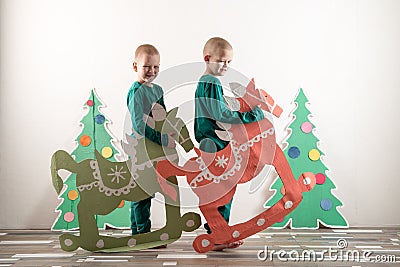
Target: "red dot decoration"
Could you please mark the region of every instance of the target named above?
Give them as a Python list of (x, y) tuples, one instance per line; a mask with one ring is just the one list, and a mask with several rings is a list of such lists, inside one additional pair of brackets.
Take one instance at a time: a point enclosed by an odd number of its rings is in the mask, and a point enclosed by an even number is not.
[(325, 175), (321, 173), (318, 173), (315, 175), (316, 179), (316, 184), (320, 184), (320, 185), (325, 183), (326, 179), (326, 176)]
[(89, 106), (93, 106), (93, 104), (94, 104), (92, 100), (88, 100), (86, 104)]

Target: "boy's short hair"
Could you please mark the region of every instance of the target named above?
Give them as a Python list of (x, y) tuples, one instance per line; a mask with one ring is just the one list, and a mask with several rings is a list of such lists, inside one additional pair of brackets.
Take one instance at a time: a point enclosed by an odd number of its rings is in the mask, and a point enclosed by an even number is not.
[(214, 37), (210, 39), (206, 42), (206, 43), (203, 50), (203, 56), (209, 55), (217, 49), (217, 48), (222, 49), (233, 49), (230, 43), (224, 39), (220, 37)]
[(149, 55), (160, 55), (158, 51), (153, 45), (149, 44), (143, 44), (138, 47), (135, 52), (135, 60), (137, 59), (139, 55), (144, 54), (142, 53)]

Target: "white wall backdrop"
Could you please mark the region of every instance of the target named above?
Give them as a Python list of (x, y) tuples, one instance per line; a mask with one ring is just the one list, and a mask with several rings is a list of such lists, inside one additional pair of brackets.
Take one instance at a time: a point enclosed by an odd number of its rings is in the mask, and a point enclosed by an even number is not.
[[(230, 41), (234, 48), (234, 60), (231, 66), (250, 77), (255, 77), (258, 85), (266, 89), (284, 109), (283, 115), (276, 123), (279, 141), (287, 135), (285, 128), (291, 120), (288, 116), (294, 107), (291, 103), (301, 86), (311, 102), (312, 121), (316, 126), (315, 134), (321, 141), (318, 146), (326, 155), (323, 160), (330, 170), (329, 175), (338, 188), (332, 192), (345, 204), (340, 210), (351, 226), (387, 226), (400, 224), (399, 199), (397, 191), (400, 187), (398, 170), (400, 146), (397, 103), (400, 96), (400, 1), (392, 0), (358, 1), (354, 0), (332, 1), (227, 1), (217, 0), (195, 1), (153, 1), (109, 0), (64, 1), (58, 0), (0, 0), (0, 64), (0, 177), (1, 181), (0, 206), (0, 228), (50, 228), (57, 215), (54, 210), (60, 203), (52, 186), (49, 167), (51, 154), (60, 148), (72, 152), (74, 145), (73, 141), (80, 132), (79, 123), (84, 114), (82, 107), (93, 87), (107, 106), (102, 112), (114, 122), (109, 128), (121, 140), (126, 110), (126, 94), (135, 77), (131, 67), (134, 49), (141, 43), (153, 43), (161, 53), (162, 70), (184, 63), (202, 61), (202, 46), (209, 37), (220, 36)], [(232, 222), (239, 221), (260, 211), (263, 203), (273, 193), (268, 190), (270, 179), (258, 193), (248, 196), (248, 185), (242, 185), (236, 197), (232, 214)], [(166, 95), (166, 103), (169, 109), (193, 98), (195, 86), (179, 95)], [(161, 216), (153, 216), (154, 226), (162, 224)], [(163, 214), (155, 204), (153, 214)]]

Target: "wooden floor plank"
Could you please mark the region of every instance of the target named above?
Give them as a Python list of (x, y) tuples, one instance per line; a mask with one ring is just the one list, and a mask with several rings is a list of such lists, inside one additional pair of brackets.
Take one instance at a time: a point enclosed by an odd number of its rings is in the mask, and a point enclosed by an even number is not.
[[(295, 230), (285, 229), (281, 230), (269, 229), (246, 239), (244, 245), (236, 249), (229, 249), (219, 252), (210, 252), (206, 254), (197, 254), (192, 247), (192, 242), (197, 235), (203, 234), (204, 230), (197, 230), (191, 233), (184, 233), (179, 240), (171, 244), (165, 249), (155, 249), (118, 253), (94, 253), (79, 249), (73, 252), (66, 252), (61, 250), (58, 239), (60, 233), (43, 230), (0, 230), (0, 266), (123, 266), (388, 266), (388, 261), (394, 266), (400, 265), (400, 228), (378, 228), (354, 228), (333, 230), (329, 229), (309, 230)], [(101, 231), (108, 235), (119, 237), (129, 234), (129, 231), (115, 230)], [(356, 253), (371, 253), (369, 258), (353, 259), (348, 258), (347, 252)], [(318, 260), (312, 261), (308, 258), (294, 258), (310, 251), (314, 251)], [(325, 250), (332, 249), (342, 252), (342, 255), (336, 254), (330, 256)], [(338, 240), (342, 240), (346, 244), (345, 248), (340, 248)], [(281, 252), (287, 254), (282, 257), (277, 253)], [(263, 260), (264, 252), (268, 254)], [(392, 263), (397, 260), (397, 264)]]

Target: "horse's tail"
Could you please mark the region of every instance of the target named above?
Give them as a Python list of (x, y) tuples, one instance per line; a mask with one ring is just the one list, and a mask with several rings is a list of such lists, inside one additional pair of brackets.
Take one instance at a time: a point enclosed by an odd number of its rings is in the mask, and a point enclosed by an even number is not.
[(173, 162), (166, 160), (162, 160), (157, 163), (156, 167), (156, 171), (158, 179), (158, 181), (163, 192), (176, 202), (177, 197), (177, 193), (175, 188), (172, 185), (168, 184), (167, 180), (170, 176), (174, 176), (178, 175), (182, 176), (186, 176), (187, 172)]
[(77, 171), (78, 163), (76, 163), (74, 159), (67, 152), (62, 150), (57, 150), (53, 155), (51, 159), (51, 170), (52, 182), (54, 187), (57, 194), (61, 194), (60, 193), (63, 187), (63, 181), (59, 175), (57, 171), (63, 169), (76, 173)]

